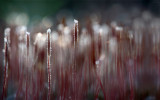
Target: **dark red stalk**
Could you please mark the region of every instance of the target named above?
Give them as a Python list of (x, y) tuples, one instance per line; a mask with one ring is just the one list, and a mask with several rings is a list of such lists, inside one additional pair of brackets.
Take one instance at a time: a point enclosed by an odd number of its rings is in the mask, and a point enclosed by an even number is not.
[(48, 75), (48, 100), (50, 100), (51, 88), (50, 89), (51, 85), (51, 71), (50, 64), (51, 50), (51, 35), (50, 37), (51, 33), (51, 29), (48, 29), (47, 32), (47, 37), (48, 41), (46, 42), (48, 42), (47, 49), (47, 61)]
[(95, 97), (96, 95), (95, 100), (97, 100), (99, 91), (99, 85), (97, 83), (96, 89), (96, 93)]
[[(27, 67), (30, 67), (28, 66), (29, 62), (29, 53), (30, 39), (30, 33), (28, 32), (26, 32), (26, 40), (27, 54)], [(26, 98), (24, 99), (28, 100), (28, 87), (29, 89), (28, 83), (29, 79), (28, 81), (28, 68), (26, 71)]]
[(4, 56), (5, 62), (5, 66), (4, 79), (3, 87), (2, 96), (2, 100), (6, 98), (7, 94), (7, 87), (8, 73), (8, 58), (9, 60), (8, 56), (9, 58), (8, 51), (8, 42), (7, 38), (4, 38), (4, 54), (5, 52)]
[(95, 74), (99, 84), (102, 90), (104, 96), (104, 100), (106, 100), (106, 96), (105, 89), (103, 87), (100, 77), (98, 75), (96, 70), (95, 69)]
[(101, 40), (102, 42), (101, 35), (103, 30), (101, 28), (98, 36), (98, 57), (99, 57), (101, 53), (102, 45)]
[(76, 20), (74, 20), (74, 48), (76, 48), (76, 44), (78, 41), (79, 35), (78, 32), (79, 34), (78, 25), (78, 21)]
[(22, 90), (23, 78), (23, 70), (22, 70), (19, 82), (19, 86), (16, 94), (16, 99), (14, 100), (17, 100), (20, 92)]
[(74, 37), (74, 56), (73, 67), (73, 71), (72, 69), (73, 73), (73, 85), (74, 97), (72, 98), (76, 99), (75, 90), (76, 92), (76, 69), (77, 65), (76, 64), (76, 59), (75, 61), (76, 57), (77, 44), (78, 40), (78, 21), (74, 19), (74, 35), (73, 33)]
[(130, 88), (130, 93), (131, 91), (130, 96), (130, 100), (134, 100), (134, 95), (133, 82), (133, 73), (131, 71), (131, 67), (133, 66), (129, 66), (128, 70), (129, 72), (129, 76)]

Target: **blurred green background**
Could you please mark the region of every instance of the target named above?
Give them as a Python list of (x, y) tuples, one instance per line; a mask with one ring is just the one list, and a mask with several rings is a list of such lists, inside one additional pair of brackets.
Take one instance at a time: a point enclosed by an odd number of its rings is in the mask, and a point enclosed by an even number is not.
[(103, 5), (103, 6), (107, 6), (112, 4), (119, 3), (125, 5), (140, 5), (148, 9), (150, 9), (157, 12), (158, 11), (160, 11), (160, 0), (1, 0), (0, 3), (0, 18), (4, 19), (8, 14), (8, 13), (13, 12), (24, 12), (28, 14), (30, 18), (31, 18), (38, 15), (39, 16), (45, 16), (56, 13), (58, 10), (66, 8), (72, 10), (75, 8), (81, 7), (82, 8), (86, 8), (84, 7), (95, 5), (99, 7)]
[(1, 12), (0, 16), (3, 20), (9, 13), (14, 12), (15, 12), (19, 13), (24, 12), (28, 14), (30, 18), (31, 18), (38, 15), (39, 16), (44, 16), (49, 15), (54, 13), (65, 5), (68, 1), (69, 0), (64, 1), (60, 0), (2, 0), (4, 1), (0, 1), (0, 12)]

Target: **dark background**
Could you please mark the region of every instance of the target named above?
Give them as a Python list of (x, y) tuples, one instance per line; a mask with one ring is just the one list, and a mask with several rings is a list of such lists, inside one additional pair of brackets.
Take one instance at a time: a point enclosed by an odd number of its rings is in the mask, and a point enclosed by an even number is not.
[(72, 10), (77, 9), (88, 9), (88, 7), (95, 6), (99, 8), (100, 7), (104, 7), (110, 6), (117, 3), (121, 4), (125, 6), (136, 5), (143, 7), (157, 13), (159, 13), (160, 9), (160, 0), (1, 0), (0, 3), (0, 16), (2, 19), (6, 17), (9, 12), (26, 12), (31, 17), (35, 16), (36, 15), (40, 16), (44, 16), (56, 13), (58, 11), (61, 9), (67, 8), (68, 9), (72, 11)]

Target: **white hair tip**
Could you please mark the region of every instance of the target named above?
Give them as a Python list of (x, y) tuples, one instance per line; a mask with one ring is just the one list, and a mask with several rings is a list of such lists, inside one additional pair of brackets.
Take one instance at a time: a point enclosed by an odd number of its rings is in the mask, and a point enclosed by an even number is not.
[(74, 19), (74, 23), (76, 23), (77, 25), (78, 21), (79, 20)]
[(7, 42), (7, 38), (4, 38), (4, 42)]
[(30, 32), (26, 32), (27, 35), (30, 35)]
[(51, 29), (49, 28), (47, 31), (47, 33), (51, 33)]
[(103, 30), (101, 27), (99, 30), (100, 34), (104, 31)]
[(7, 32), (10, 32), (11, 29), (10, 28), (6, 28), (5, 30), (5, 34)]

